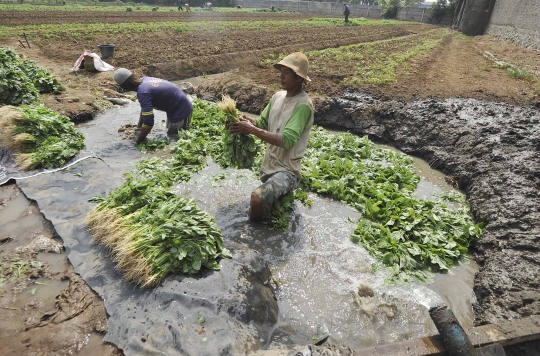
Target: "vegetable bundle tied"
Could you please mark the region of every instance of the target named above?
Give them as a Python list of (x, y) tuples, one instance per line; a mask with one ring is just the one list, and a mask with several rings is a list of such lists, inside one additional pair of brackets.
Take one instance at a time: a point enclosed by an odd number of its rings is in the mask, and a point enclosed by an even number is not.
[[(220, 158), (220, 164), (225, 167), (245, 168), (250, 169), (253, 167), (255, 159), (257, 155), (258, 145), (252, 135), (232, 135), (228, 129), (226, 128), (223, 133), (222, 144), (222, 150), (223, 154)], [(227, 95), (224, 95), (221, 102), (218, 103), (218, 107), (224, 112), (226, 117), (225, 124), (227, 128), (229, 124), (239, 122), (238, 113), (236, 109), (236, 102)]]
[(63, 166), (70, 159), (85, 147), (83, 134), (77, 131), (69, 118), (45, 107), (37, 104), (32, 104), (19, 107), (7, 106), (0, 107), (0, 145), (14, 151), (16, 163), (23, 169), (46, 168), (53, 168)]
[(203, 266), (215, 270), (221, 269), (216, 259), (231, 257), (229, 251), (223, 247), (223, 237), (213, 218), (198, 208), (193, 200), (177, 195), (170, 189), (174, 182), (186, 178), (181, 173), (171, 169), (167, 162), (156, 158), (141, 161), (137, 170), (119, 187), (115, 190), (90, 213), (86, 221), (93, 232), (94, 240), (109, 248), (118, 269), (123, 272), (126, 279), (144, 287), (148, 287), (157, 284), (169, 273), (196, 274)]

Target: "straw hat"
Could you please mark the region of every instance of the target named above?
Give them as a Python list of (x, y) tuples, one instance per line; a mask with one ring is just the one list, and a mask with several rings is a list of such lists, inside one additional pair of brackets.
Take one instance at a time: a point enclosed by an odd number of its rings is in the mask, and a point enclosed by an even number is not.
[(289, 55), (284, 58), (278, 63), (273, 66), (277, 69), (280, 70), (282, 66), (288, 67), (292, 70), (298, 75), (303, 78), (307, 81), (311, 81), (307, 74), (308, 74), (308, 59), (302, 52), (296, 52)]

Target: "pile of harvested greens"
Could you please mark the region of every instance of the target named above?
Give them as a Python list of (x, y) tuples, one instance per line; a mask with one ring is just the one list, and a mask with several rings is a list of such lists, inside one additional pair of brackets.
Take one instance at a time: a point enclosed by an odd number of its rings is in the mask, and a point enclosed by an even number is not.
[(362, 138), (347, 133), (341, 134), (331, 134), (324, 129), (313, 127), (306, 155), (303, 160), (302, 186), (317, 193), (332, 196), (358, 209), (363, 215), (351, 239), (365, 247), (377, 260), (390, 269), (389, 282), (410, 280), (412, 276), (424, 281), (430, 275), (424, 271), (447, 271), (454, 263), (467, 256), (468, 246), (472, 240), (481, 238), (483, 224), (475, 224), (467, 206), (456, 210), (447, 207), (443, 200), (429, 201), (417, 198), (413, 193), (420, 178), (412, 169), (412, 160), (409, 156), (378, 147), (366, 137)]
[(63, 90), (63, 87), (45, 70), (37, 66), (35, 62), (21, 59), (20, 56), (10, 49), (6, 48), (0, 48), (0, 103), (11, 105), (29, 104), (37, 100), (39, 93), (48, 93), (57, 90)]
[(165, 161), (158, 158), (143, 159), (135, 170), (121, 186), (116, 189), (89, 214), (87, 222), (94, 235), (94, 239), (110, 249), (118, 269), (123, 272), (126, 279), (144, 287), (152, 286), (160, 282), (167, 274), (181, 272), (187, 274), (197, 273), (202, 266), (215, 270), (219, 270), (218, 258), (231, 258), (229, 251), (223, 247), (223, 237), (213, 218), (208, 214), (200, 210), (192, 200), (176, 195), (173, 190), (173, 182), (189, 180), (190, 174), (179, 169), (172, 169), (173, 162), (169, 160)]
[(16, 153), (15, 157), (16, 163), (24, 169), (47, 168), (53, 168), (62, 166), (71, 158), (84, 148), (84, 136), (76, 130), (69, 118), (49, 109), (42, 105), (33, 104), (26, 106), (17, 107), (5, 106), (0, 108), (0, 144)]

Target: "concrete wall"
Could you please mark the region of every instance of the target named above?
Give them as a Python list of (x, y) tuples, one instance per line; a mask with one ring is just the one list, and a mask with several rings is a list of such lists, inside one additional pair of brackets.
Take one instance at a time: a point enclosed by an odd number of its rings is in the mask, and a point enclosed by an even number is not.
[[(298, 1), (284, 0), (234, 0), (235, 5), (242, 5), (243, 8), (269, 8), (273, 6), (277, 9), (285, 11), (293, 11), (297, 12), (327, 15), (342, 16), (343, 8), (342, 2), (337, 3), (333, 2)], [(429, 22), (429, 9), (425, 8), (405, 8), (399, 10), (397, 16), (398, 20), (425, 22)], [(383, 10), (382, 6), (373, 6), (354, 4), (350, 4), (351, 13), (350, 18), (360, 17), (369, 18), (380, 18)]]
[(522, 46), (532, 48), (540, 49), (540, 0), (496, 0), (492, 15), (486, 33), (499, 38), (512, 41)]
[(463, 13), (459, 25), (459, 30), (463, 33), (470, 36), (480, 35), (484, 34), (489, 23), (494, 5), (496, 0), (465, 0), (463, 7)]

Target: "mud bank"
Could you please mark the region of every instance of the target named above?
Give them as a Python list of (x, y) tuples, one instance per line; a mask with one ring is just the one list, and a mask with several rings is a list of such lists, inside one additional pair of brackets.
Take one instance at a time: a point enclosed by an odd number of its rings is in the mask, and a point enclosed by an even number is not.
[(347, 130), (358, 135), (367, 135), (375, 141), (390, 144), (409, 154), (421, 157), (429, 162), (433, 168), (441, 170), (466, 193), (473, 213), (477, 219), (486, 223), (484, 235), (474, 248), (475, 259), (482, 266), (475, 278), (474, 290), (478, 300), (474, 307), (476, 318), (475, 324), (480, 325), (540, 314), (540, 215), (538, 209), (540, 202), (540, 162), (538, 158), (540, 149), (540, 113), (537, 109), (468, 99), (426, 100), (407, 103), (392, 101), (383, 102), (369, 95), (349, 93), (340, 98), (327, 99), (318, 109), (315, 121), (319, 125), (334, 129)]
[(57, 237), (51, 224), (44, 219), (35, 205), (28, 201), (16, 186), (13, 184), (0, 187), (0, 307), (3, 313), (0, 322), (0, 339), (3, 345), (1, 355), (92, 355), (117, 356), (122, 354), (117, 348), (109, 344), (102, 344), (102, 339), (107, 330), (107, 316), (102, 301), (74, 271), (65, 254), (63, 244)]

